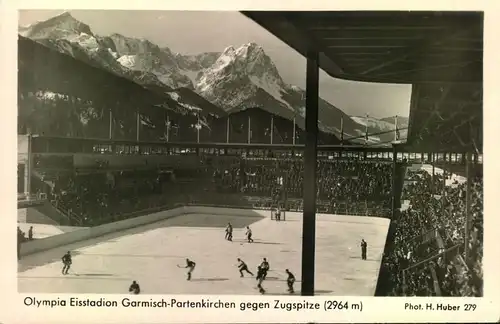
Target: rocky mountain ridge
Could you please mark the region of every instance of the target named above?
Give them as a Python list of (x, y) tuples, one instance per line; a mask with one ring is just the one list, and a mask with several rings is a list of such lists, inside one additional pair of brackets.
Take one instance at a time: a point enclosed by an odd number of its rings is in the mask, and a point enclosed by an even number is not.
[[(274, 63), (261, 46), (255, 43), (250, 43), (237, 47), (230, 46), (221, 52), (210, 52), (193, 55), (185, 55), (173, 52), (167, 47), (161, 47), (146, 39), (131, 38), (115, 33), (108, 36), (101, 36), (94, 34), (88, 25), (79, 21), (67, 12), (50, 19), (19, 29), (20, 34), (57, 51), (63, 53), (131, 80), (149, 89), (153, 89), (159, 93), (169, 92), (178, 88), (187, 88), (226, 112), (232, 113), (256, 107), (290, 120), (296, 119), (298, 124), (303, 124), (305, 108), (305, 91), (296, 86), (287, 84), (281, 77)], [(319, 104), (319, 127), (322, 131), (340, 137), (341, 124), (343, 121), (344, 138), (356, 138), (363, 137), (366, 127), (355, 118), (351, 117), (321, 98)], [(370, 142), (374, 143), (386, 140), (385, 133), (375, 136), (370, 136)], [(379, 126), (372, 123), (369, 127), (369, 133), (380, 132)]]

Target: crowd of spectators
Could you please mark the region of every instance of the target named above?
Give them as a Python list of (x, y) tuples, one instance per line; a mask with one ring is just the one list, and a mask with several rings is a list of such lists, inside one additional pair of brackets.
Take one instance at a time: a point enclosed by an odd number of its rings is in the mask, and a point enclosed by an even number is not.
[(482, 296), (482, 284), (483, 200), (482, 177), (475, 177), (471, 183), (471, 212), (472, 218), (469, 235), (468, 258), (465, 257), (466, 182), (445, 184), (447, 176), (436, 174), (432, 177), (427, 171), (408, 172), (403, 198), (409, 201), (409, 208), (401, 212), (399, 219), (393, 220), (395, 231), (391, 249), (384, 255), (383, 264), (389, 277), (390, 287), (389, 295), (426, 296), (436, 295), (449, 296)]
[[(317, 169), (317, 187), (318, 207), (324, 212), (335, 212), (346, 213), (350, 210), (360, 214), (369, 205), (372, 209), (381, 213), (390, 206), (392, 183), (392, 164), (386, 162), (370, 161), (325, 160), (318, 160)], [(303, 195), (304, 173), (303, 159), (286, 158), (282, 159), (264, 158), (246, 158), (244, 163), (234, 164), (224, 170), (216, 170), (214, 174), (214, 181), (227, 192), (242, 192), (248, 195), (259, 196), (272, 196), (281, 195), (281, 200), (289, 200), (297, 210), (301, 205), (300, 200)]]
[[(70, 216), (72, 225), (93, 226), (125, 217), (138, 211), (162, 205), (179, 204), (195, 201), (211, 204), (223, 203), (245, 204), (243, 197), (252, 197), (272, 198), (274, 205), (278, 204), (285, 206), (284, 202), (289, 200), (291, 209), (301, 210), (304, 178), (303, 160), (299, 158), (286, 158), (282, 159), (270, 158), (238, 157), (231, 159), (220, 159), (212, 158), (193, 170), (141, 170), (115, 171), (98, 168), (94, 171), (86, 169), (83, 175), (63, 169), (55, 174), (50, 166), (45, 172), (41, 165), (36, 168), (43, 182), (51, 184), (41, 191), (47, 193), (54, 206)], [(372, 215), (387, 216), (391, 198), (392, 173), (391, 164), (386, 162), (334, 160), (318, 160), (317, 170), (318, 180), (317, 186), (318, 211), (343, 214)]]
[[(277, 204), (296, 211), (301, 211), (304, 179), (303, 158), (283, 157), (284, 158), (236, 156), (228, 159), (206, 158), (200, 166), (192, 169), (174, 170), (149, 169), (145, 170), (113, 171), (98, 167), (95, 171), (85, 169), (85, 175), (66, 170), (71, 165), (64, 159), (35, 159), (35, 169), (40, 171), (42, 182), (51, 183), (49, 190), (44, 190), (57, 208), (67, 213), (73, 221), (72, 225), (93, 226), (132, 217), (141, 211), (187, 203), (218, 204), (242, 206), (245, 202), (244, 197), (262, 198), (259, 204), (268, 209)], [(402, 199), (410, 202), (407, 209), (403, 208), (396, 219), (392, 220), (391, 231), (394, 235), (390, 248), (385, 250), (382, 267), (387, 271), (387, 295), (429, 296), (433, 295), (454, 296), (482, 296), (483, 189), (482, 176), (475, 177), (471, 183), (471, 218), (468, 252), (469, 258), (465, 259), (465, 242), (466, 182), (456, 182), (446, 185), (446, 175), (438, 174), (432, 176), (425, 170), (412, 171), (407, 170)], [(386, 161), (357, 161), (337, 159), (320, 159), (317, 163), (317, 212), (340, 214), (363, 215), (389, 217), (392, 197), (393, 172), (391, 163)], [(62, 171), (51, 175), (41, 172), (42, 169)]]
[(47, 195), (56, 208), (66, 213), (71, 219), (71, 225), (93, 226), (121, 219), (136, 211), (148, 208), (154, 200), (160, 200), (169, 190), (167, 183), (171, 180), (170, 174), (153, 171), (123, 171), (114, 173), (104, 172), (91, 173), (78, 175), (74, 173), (62, 172), (55, 177)]

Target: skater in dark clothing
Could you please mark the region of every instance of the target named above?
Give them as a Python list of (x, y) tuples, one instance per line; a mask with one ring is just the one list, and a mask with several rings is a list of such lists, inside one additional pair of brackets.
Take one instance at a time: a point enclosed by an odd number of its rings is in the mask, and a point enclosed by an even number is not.
[(196, 264), (194, 261), (187, 259), (186, 260), (186, 267), (184, 268), (188, 268), (187, 279), (188, 281), (191, 280), (191, 275), (195, 268)]
[(135, 281), (133, 281), (129, 288), (129, 292), (130, 292), (137, 295), (140, 294), (140, 288), (139, 284)]
[(263, 274), (263, 279), (265, 280), (267, 276), (267, 274), (270, 268), (270, 266), (266, 258), (263, 258), (263, 261), (260, 266), (262, 268)]
[(255, 241), (252, 238), (252, 231), (249, 227), (249, 226), (246, 227), (247, 230), (246, 234), (248, 243), (252, 243)]
[(265, 278), (264, 279), (264, 274), (265, 272), (261, 266), (258, 266), (257, 270), (257, 274), (256, 279), (258, 281), (257, 288), (258, 288), (260, 293), (263, 294), (265, 293), (265, 289), (262, 286), (262, 282), (263, 282)]
[(29, 241), (33, 240), (33, 226), (30, 226), (28, 233), (28, 240), (31, 240)]
[(365, 240), (363, 238), (361, 241), (360, 247), (361, 245), (361, 250), (362, 260), (367, 260), (367, 244)]
[(232, 241), (233, 235), (233, 228), (231, 223), (228, 223), (228, 224), (225, 231), (225, 239), (229, 241)]
[(241, 278), (242, 277), (244, 277), (243, 271), (244, 271), (248, 273), (253, 276), (253, 273), (249, 271), (248, 267), (244, 261), (239, 258), (237, 259), (239, 263), (238, 266)]
[(64, 275), (68, 274), (68, 272), (71, 266), (72, 262), (72, 257), (70, 251), (68, 251), (62, 258), (63, 266), (62, 270), (62, 274)]
[(25, 237), (24, 234), (18, 226), (17, 231), (17, 256), (19, 261), (21, 258), (21, 246), (24, 241), (25, 241)]
[(293, 285), (295, 281), (295, 276), (288, 270), (290, 269), (286, 269), (285, 271), (287, 274), (288, 275), (287, 280), (288, 292), (290, 293), (294, 293)]

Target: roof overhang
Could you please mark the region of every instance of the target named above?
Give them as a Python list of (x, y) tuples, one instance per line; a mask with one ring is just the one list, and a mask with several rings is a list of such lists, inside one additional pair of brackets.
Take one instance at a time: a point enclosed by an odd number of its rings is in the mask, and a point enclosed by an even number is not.
[(382, 83), (398, 83), (403, 84), (443, 82), (451, 83), (482, 82), (483, 38), (483, 12), (425, 12), (413, 11), (387, 12), (379, 11), (335, 12), (316, 11), (312, 12), (274, 11), (243, 11), (242, 13), (306, 57), (310, 51), (318, 51), (320, 68), (333, 77), (347, 80)]
[(243, 11), (245, 15), (306, 57), (312, 51), (319, 52), (319, 67), (332, 77), (354, 81), (395, 84), (413, 84), (407, 146), (420, 151), (472, 150), (482, 153), (482, 93), (483, 71), (483, 12), (475, 12), (369, 11), (313, 11)]

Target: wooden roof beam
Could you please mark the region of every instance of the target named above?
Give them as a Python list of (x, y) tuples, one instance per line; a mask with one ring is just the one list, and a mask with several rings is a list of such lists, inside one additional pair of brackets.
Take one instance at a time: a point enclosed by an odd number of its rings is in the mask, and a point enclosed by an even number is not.
[(368, 27), (372, 26), (381, 27), (396, 27), (400, 26), (407, 27), (446, 27), (459, 21), (464, 24), (471, 25), (482, 19), (482, 12), (474, 11), (463, 12), (437, 11), (319, 11), (309, 11), (305, 12), (295, 13), (296, 16), (302, 16), (306, 20), (312, 23), (318, 28), (331, 26), (362, 27)]
[(421, 72), (429, 71), (433, 70), (446, 69), (452, 67), (458, 67), (462, 68), (474, 63), (477, 63), (477, 61), (470, 61), (466, 62), (459, 62), (451, 64), (432, 66), (425, 66), (422, 68), (408, 70), (391, 72), (385, 73), (381, 73), (373, 74), (373, 76), (377, 76), (378, 77), (383, 76), (387, 76), (396, 75), (404, 73)]
[[(381, 61), (380, 63), (360, 73), (361, 75), (365, 75), (381, 69), (388, 66), (406, 59), (406, 58), (417, 53), (425, 52), (430, 47), (440, 46), (444, 43), (449, 41), (454, 38), (466, 34), (468, 34), (470, 30), (459, 29), (458, 31), (450, 28), (441, 33), (438, 35), (433, 36), (431, 40), (420, 43), (408, 48), (405, 48), (399, 51), (392, 51), (392, 58), (390, 59)], [(426, 38), (422, 36), (423, 42)]]
[(286, 17), (286, 12), (274, 12), (270, 11), (266, 12), (258, 11), (241, 11), (241, 13), (277, 37), (305, 57), (306, 57), (308, 50), (316, 50), (319, 54), (319, 58), (320, 68), (327, 71), (330, 74), (340, 75), (345, 74), (343, 66), (332, 60), (335, 56), (330, 54), (326, 47), (321, 44), (307, 33)]
[[(446, 107), (453, 106), (455, 105), (461, 107), (480, 105), (482, 104), (482, 101), (472, 100), (449, 99), (448, 99), (441, 102), (440, 105)], [(434, 104), (435, 100), (431, 99), (420, 99), (419, 103), (424, 104), (428, 103), (429, 104)], [(426, 109), (420, 108), (419, 107), (418, 112), (431, 112), (435, 110), (436, 109)]]
[(307, 26), (302, 23), (300, 19), (293, 19), (293, 16), (286, 12), (283, 19), (294, 28), (297, 34), (303, 39), (308, 41), (309, 46), (315, 49), (319, 52), (319, 58), (320, 68), (323, 67), (323, 62), (330, 62), (335, 65), (339, 67), (341, 74), (351, 74), (352, 71), (346, 70), (348, 65), (343, 60), (340, 56), (330, 50), (320, 39), (316, 38), (313, 34), (308, 31)]

